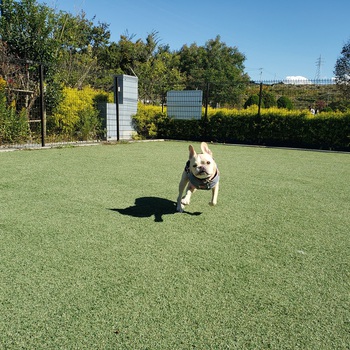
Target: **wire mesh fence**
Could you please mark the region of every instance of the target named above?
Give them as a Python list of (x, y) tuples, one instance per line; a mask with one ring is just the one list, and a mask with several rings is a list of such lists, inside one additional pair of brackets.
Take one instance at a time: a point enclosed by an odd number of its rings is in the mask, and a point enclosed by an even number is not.
[(45, 130), (45, 126), (43, 123), (45, 110), (43, 104), (44, 93), (43, 76), (43, 67), (30, 61), (15, 59), (3, 58), (0, 62), (0, 145), (3, 147), (7, 146), (16, 147), (29, 147), (41, 145), (42, 139), (42, 134)]
[[(310, 80), (306, 79), (297, 79), (275, 80), (256, 82), (252, 82), (249, 87), (250, 95), (256, 94), (262, 98), (263, 102), (267, 102), (263, 107), (270, 107), (271, 101), (265, 101), (272, 98), (272, 104), (278, 105), (277, 101), (282, 97), (289, 99), (291, 103), (291, 108), (296, 109), (311, 109), (317, 112), (336, 110), (340, 110), (344, 100), (344, 98), (334, 79), (326, 79)], [(262, 87), (262, 96), (260, 96), (260, 84)]]
[[(58, 124), (63, 119), (69, 120), (71, 111), (75, 108), (74, 103), (81, 105), (81, 101), (74, 100), (74, 94), (70, 96), (69, 108), (61, 108), (58, 114), (57, 104), (53, 107), (51, 101), (52, 83), (44, 77), (45, 67), (35, 62), (13, 59), (0, 53), (0, 147), (22, 148), (27, 147), (39, 147), (55, 143), (63, 144), (90, 141), (97, 142), (105, 138), (106, 133), (103, 129), (103, 123), (98, 123), (99, 112), (96, 104), (86, 105), (84, 110), (77, 112), (81, 120), (76, 127), (81, 129), (70, 133)], [(290, 108), (297, 109), (313, 109), (315, 113), (324, 111), (341, 110), (344, 104), (344, 99), (334, 80), (288, 79), (284, 80), (253, 82), (201, 82), (191, 88), (202, 90), (204, 108), (209, 105), (214, 108), (224, 107), (242, 109), (249, 106), (249, 101), (253, 104), (259, 104), (260, 108), (281, 107), (278, 102), (282, 99), (290, 101)], [(149, 92), (150, 86), (139, 81), (139, 102), (144, 103), (163, 105), (166, 107), (166, 93), (170, 90), (180, 90), (186, 88), (177, 84), (169, 85), (165, 88), (159, 86)], [(227, 102), (220, 103), (220, 99), (225, 95)], [(94, 132), (90, 132), (87, 127), (94, 128)], [(232, 96), (231, 100), (227, 100), (227, 96)], [(104, 98), (110, 92), (105, 92)]]

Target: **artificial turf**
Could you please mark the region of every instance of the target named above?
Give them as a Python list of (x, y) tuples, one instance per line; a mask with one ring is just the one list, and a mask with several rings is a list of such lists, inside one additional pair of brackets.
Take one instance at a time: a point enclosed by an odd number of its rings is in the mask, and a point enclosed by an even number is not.
[(350, 154), (220, 145), (211, 145), (221, 173), (218, 207), (209, 207), (210, 192), (197, 190), (184, 214), (175, 213), (175, 203), (180, 176), (188, 156), (188, 144), (181, 142), (153, 142), (0, 153), (0, 278), (0, 348), (8, 349), (350, 349), (350, 273), (349, 244)]

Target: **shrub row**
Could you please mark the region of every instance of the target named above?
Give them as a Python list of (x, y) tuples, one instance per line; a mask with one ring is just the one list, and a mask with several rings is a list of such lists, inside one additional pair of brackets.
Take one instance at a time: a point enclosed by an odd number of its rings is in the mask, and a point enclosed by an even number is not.
[(186, 140), (202, 140), (226, 143), (236, 143), (277, 146), (300, 147), (337, 150), (350, 150), (350, 113), (321, 113), (313, 116), (309, 111), (291, 111), (274, 108), (268, 109), (263, 109), (259, 117), (255, 106), (245, 110), (213, 110), (209, 112), (207, 120), (177, 120), (167, 117), (166, 114), (154, 108), (151, 112), (142, 106), (134, 118), (134, 125), (140, 138), (160, 138)]
[(82, 89), (70, 88), (66, 86), (63, 90), (63, 98), (52, 115), (47, 117), (48, 128), (48, 132), (50, 136), (59, 135), (64, 138), (68, 138), (82, 140), (88, 140), (95, 139), (101, 136), (102, 131), (101, 121), (99, 117), (99, 112), (96, 107), (97, 103), (102, 101), (106, 102), (110, 100), (109, 94), (104, 92), (93, 89), (87, 86)]

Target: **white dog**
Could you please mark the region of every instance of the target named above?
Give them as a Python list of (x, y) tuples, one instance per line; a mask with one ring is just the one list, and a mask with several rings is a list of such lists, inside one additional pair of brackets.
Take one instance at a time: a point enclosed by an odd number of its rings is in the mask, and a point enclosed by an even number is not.
[[(183, 212), (185, 205), (190, 204), (191, 195), (198, 189), (207, 190), (212, 190), (212, 198), (208, 205), (213, 206), (217, 204), (220, 174), (217, 165), (212, 156), (212, 153), (205, 142), (201, 142), (201, 149), (203, 153), (197, 154), (191, 144), (189, 147), (189, 159), (183, 172), (179, 187), (179, 193), (177, 201), (177, 212)], [(183, 198), (182, 196), (187, 184), (186, 194)]]

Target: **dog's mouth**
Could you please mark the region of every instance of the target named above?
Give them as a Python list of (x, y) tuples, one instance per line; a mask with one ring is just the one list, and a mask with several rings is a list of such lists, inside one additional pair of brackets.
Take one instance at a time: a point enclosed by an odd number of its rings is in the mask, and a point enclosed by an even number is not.
[(210, 175), (206, 170), (202, 169), (195, 174), (196, 177), (205, 178), (209, 177)]

